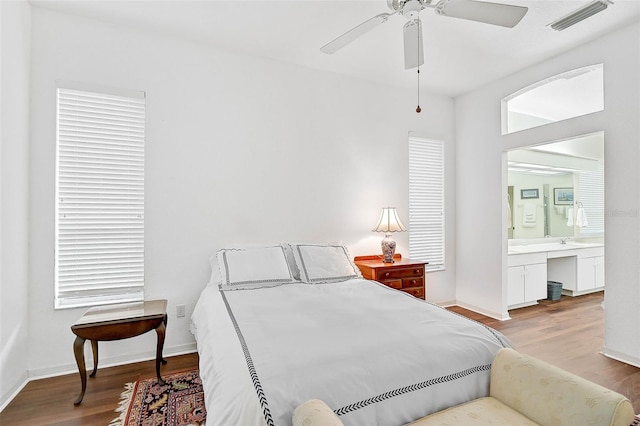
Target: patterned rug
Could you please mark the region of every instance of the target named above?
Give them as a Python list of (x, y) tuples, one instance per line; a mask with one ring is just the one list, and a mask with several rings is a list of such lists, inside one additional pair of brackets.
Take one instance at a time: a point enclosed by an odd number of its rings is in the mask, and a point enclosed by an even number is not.
[(640, 426), (640, 414), (637, 414), (634, 418), (634, 420), (631, 425), (632, 426)]
[(204, 404), (204, 395), (198, 369), (186, 372), (167, 375), (163, 375), (165, 385), (159, 385), (156, 378), (145, 379), (125, 385), (125, 390), (121, 395), (121, 401), (116, 411), (120, 413), (119, 417), (113, 420), (109, 426), (196, 426), (205, 425), (206, 411)]

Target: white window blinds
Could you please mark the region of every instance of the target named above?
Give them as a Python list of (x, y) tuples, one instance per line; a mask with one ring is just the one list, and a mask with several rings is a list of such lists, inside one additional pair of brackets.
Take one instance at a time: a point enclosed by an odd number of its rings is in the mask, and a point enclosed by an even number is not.
[(409, 258), (429, 262), (426, 270), (445, 270), (444, 208), (444, 142), (414, 137), (409, 137)]
[(63, 308), (142, 300), (144, 285), (144, 153), (145, 131), (145, 95), (141, 91), (125, 96), (61, 88), (57, 92), (57, 152), (56, 177), (55, 308)]
[(580, 172), (578, 177), (579, 193), (579, 200), (586, 213), (588, 226), (579, 228), (579, 234), (584, 237), (589, 236), (600, 236), (604, 235), (605, 210), (604, 199), (605, 195), (604, 188), (604, 170), (598, 170), (594, 171), (586, 171)]

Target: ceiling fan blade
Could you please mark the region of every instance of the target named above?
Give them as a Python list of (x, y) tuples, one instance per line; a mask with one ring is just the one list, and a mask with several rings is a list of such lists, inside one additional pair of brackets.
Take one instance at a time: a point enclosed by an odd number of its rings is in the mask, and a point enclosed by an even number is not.
[(529, 8), (519, 6), (471, 0), (441, 0), (436, 6), (436, 12), (441, 15), (496, 25), (511, 28), (518, 24), (527, 12)]
[(422, 25), (420, 19), (414, 19), (406, 23), (403, 28), (404, 38), (404, 49), (405, 69), (416, 68), (424, 63), (423, 50)]
[(387, 21), (389, 17), (394, 14), (383, 13), (373, 17), (350, 30), (323, 46), (320, 50), (325, 53), (331, 54), (342, 48), (367, 32), (379, 25)]

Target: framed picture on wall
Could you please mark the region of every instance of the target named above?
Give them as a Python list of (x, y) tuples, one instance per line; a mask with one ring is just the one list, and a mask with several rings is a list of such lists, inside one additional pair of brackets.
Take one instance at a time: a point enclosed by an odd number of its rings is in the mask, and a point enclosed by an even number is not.
[(532, 189), (521, 189), (521, 199), (535, 199), (539, 198), (539, 192), (538, 188), (534, 188)]
[(554, 188), (554, 205), (572, 205), (574, 201), (574, 193), (573, 188)]

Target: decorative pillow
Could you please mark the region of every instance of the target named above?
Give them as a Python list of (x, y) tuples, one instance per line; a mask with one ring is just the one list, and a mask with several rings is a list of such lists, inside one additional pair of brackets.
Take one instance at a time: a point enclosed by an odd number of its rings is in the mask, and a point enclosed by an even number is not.
[(278, 246), (235, 249), (223, 249), (217, 252), (216, 257), (221, 276), (220, 288), (224, 290), (237, 289), (250, 289), (275, 286), (295, 282), (288, 265), (283, 246)]
[(347, 250), (344, 246), (330, 245), (298, 244), (290, 244), (300, 275), (300, 281), (307, 283), (325, 283), (343, 281), (354, 278), (358, 278), (362, 276), (360, 271), (350, 258)]

